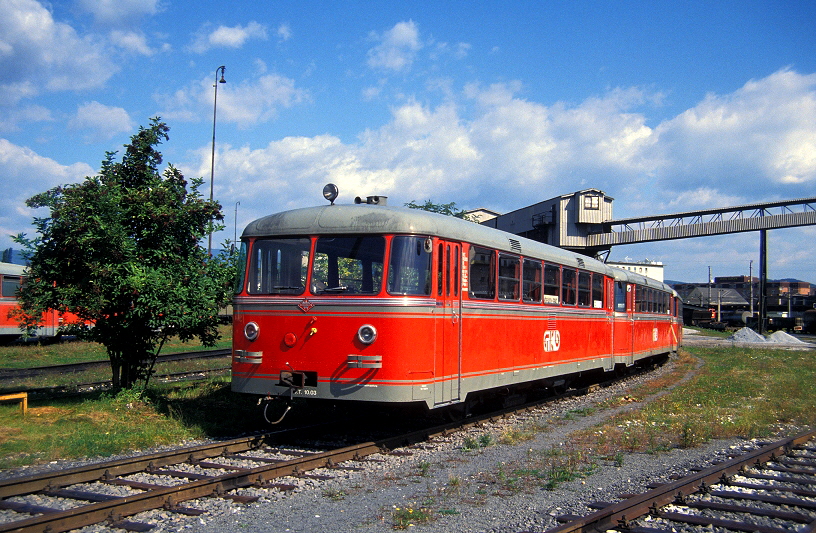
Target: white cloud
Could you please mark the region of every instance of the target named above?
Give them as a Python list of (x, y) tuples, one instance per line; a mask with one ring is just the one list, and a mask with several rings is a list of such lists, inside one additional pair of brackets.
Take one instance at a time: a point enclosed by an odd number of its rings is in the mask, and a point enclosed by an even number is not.
[(118, 26), (132, 26), (139, 22), (144, 16), (157, 14), (160, 11), (159, 0), (77, 0), (77, 5), (84, 11), (92, 14), (95, 20), (98, 24)]
[(85, 136), (85, 142), (89, 143), (104, 140), (109, 140), (120, 133), (132, 131), (135, 127), (135, 123), (123, 108), (106, 106), (98, 102), (94, 101), (82, 104), (78, 109), (76, 114), (69, 120), (68, 127), (73, 130), (91, 130)]
[(372, 32), (371, 38), (379, 43), (368, 51), (368, 65), (372, 68), (399, 71), (407, 70), (413, 62), (417, 53), (422, 47), (419, 37), (419, 31), (417, 25), (412, 21), (398, 23), (381, 35)]
[(281, 24), (278, 28), (276, 32), (277, 36), (280, 41), (287, 41), (291, 38), (293, 34), (291, 28), (289, 24)]
[[(13, 74), (14, 81), (0, 84), (0, 89), (6, 97), (6, 103), (33, 96), (44, 89), (55, 91), (64, 90), (77, 90), (100, 87), (119, 69), (110, 58), (103, 41), (94, 35), (80, 36), (72, 26), (54, 20), (52, 14), (41, 4), (34, 0), (5, 0), (0, 21), (0, 71)], [(23, 88), (22, 94), (15, 91)]]
[[(558, 103), (549, 106), (520, 98), (523, 86), (517, 82), (486, 86), (470, 85), (443, 104), (431, 106), (411, 100), (393, 108), (390, 122), (360, 134), (356, 143), (344, 143), (334, 136), (282, 139), (260, 149), (222, 147), (217, 160), (220, 173), (231, 177), (223, 196), (241, 200), (244, 212), (259, 216), (292, 206), (313, 204), (324, 182), (335, 181), (347, 197), (371, 194), (387, 194), (397, 206), (411, 200), (455, 201), (464, 208), (481, 206), (506, 211), (581, 188), (598, 187), (617, 199), (615, 217), (676, 212), (709, 207), (734, 205), (778, 197), (789, 198), (813, 195), (816, 185), (809, 177), (814, 160), (813, 136), (816, 118), (812, 113), (814, 78), (785, 70), (747, 85), (730, 95), (710, 96), (692, 109), (651, 129), (644, 114), (633, 110), (659, 102), (662, 95), (637, 88), (614, 89), (574, 105)], [(732, 164), (738, 164), (756, 179), (730, 179)], [(247, 99), (261, 87), (258, 83), (249, 92), (232, 94), (233, 105)], [(795, 190), (778, 191), (791, 175), (798, 178)], [(695, 181), (686, 179), (705, 169), (710, 179)], [(205, 175), (208, 154), (202, 149), (200, 175)]]
[(50, 110), (42, 106), (36, 105), (32, 105), (19, 108), (12, 109), (5, 113), (3, 120), (0, 120), (0, 132), (15, 132), (20, 130), (19, 124), (23, 123), (44, 122), (51, 122), (55, 120)]
[(209, 31), (204, 27), (189, 47), (190, 50), (196, 53), (203, 53), (213, 48), (223, 47), (224, 48), (240, 48), (250, 39), (257, 39), (266, 40), (267, 36), (266, 27), (254, 21), (253, 21), (244, 26), (238, 25), (233, 27), (219, 26), (215, 30)]
[(153, 55), (154, 51), (150, 48), (144, 35), (138, 32), (114, 30), (110, 33), (109, 38), (113, 44), (129, 52), (141, 55), (148, 56)]
[(816, 74), (802, 75), (787, 68), (761, 79), (750, 81), (733, 93), (724, 95), (710, 94), (695, 107), (656, 127), (657, 140), (654, 157), (662, 162), (658, 175), (667, 189), (679, 191), (707, 186), (722, 190), (741, 190), (749, 199), (802, 197), (816, 190)]
[(84, 177), (96, 173), (91, 167), (83, 163), (64, 166), (49, 158), (41, 156), (29, 148), (18, 146), (0, 137), (0, 165), (3, 169), (3, 182), (15, 183), (15, 187), (8, 187), (0, 198), (0, 247), (13, 246), (8, 236), (20, 233), (33, 233), (32, 218), (38, 211), (25, 207), (25, 201), (30, 197), (59, 185), (81, 181)]
[[(292, 107), (309, 100), (309, 93), (295, 86), (294, 80), (275, 74), (266, 74), (252, 80), (246, 80), (236, 84), (229, 81), (229, 76), (225, 76), (227, 83), (218, 85), (218, 120), (235, 123), (241, 127), (245, 127), (270, 121), (276, 118), (280, 109)], [(209, 115), (201, 111), (207, 109), (212, 110), (213, 100), (213, 78), (206, 78), (194, 86), (177, 91), (172, 95), (160, 95), (156, 97), (166, 109), (159, 114), (163, 117), (175, 120), (195, 121)]]

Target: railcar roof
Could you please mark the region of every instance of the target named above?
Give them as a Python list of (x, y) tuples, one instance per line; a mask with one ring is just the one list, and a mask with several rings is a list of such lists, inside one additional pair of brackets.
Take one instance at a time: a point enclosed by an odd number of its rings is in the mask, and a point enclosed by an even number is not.
[(27, 267), (21, 265), (15, 264), (10, 263), (0, 262), (0, 274), (8, 275), (12, 275), (19, 276), (24, 275)]
[(346, 234), (401, 234), (434, 236), (478, 245), (518, 254), (548, 258), (553, 261), (576, 267), (580, 258), (588, 270), (603, 271), (605, 266), (596, 260), (499, 230), (453, 217), (415, 209), (364, 204), (352, 205), (328, 205), (291, 210), (267, 216), (252, 222), (245, 228), (242, 237), (297, 235)]
[(415, 209), (365, 204), (349, 205), (327, 205), (290, 210), (266, 216), (249, 223), (242, 234), (242, 238), (273, 236), (298, 236), (354, 234), (393, 234), (426, 235), (466, 242), (507, 252), (544, 259), (565, 265), (603, 273), (630, 281), (671, 290), (664, 284), (627, 271), (610, 267), (595, 259), (506, 232), (453, 217)]

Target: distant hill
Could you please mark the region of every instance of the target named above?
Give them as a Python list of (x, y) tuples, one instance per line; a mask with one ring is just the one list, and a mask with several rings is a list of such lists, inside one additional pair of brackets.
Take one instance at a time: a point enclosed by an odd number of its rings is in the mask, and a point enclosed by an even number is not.
[(17, 250), (9, 248), (4, 250), (3, 249), (1, 261), (7, 263), (11, 263), (21, 265), (25, 265), (26, 263), (21, 250)]
[[(663, 281), (668, 285), (672, 286), (680, 284), (686, 284), (691, 283), (702, 284), (706, 283), (704, 281), (700, 282), (688, 282), (684, 281), (670, 280), (667, 279)], [(806, 281), (793, 278), (784, 278), (780, 279), (769, 279), (768, 282), (804, 282)]]

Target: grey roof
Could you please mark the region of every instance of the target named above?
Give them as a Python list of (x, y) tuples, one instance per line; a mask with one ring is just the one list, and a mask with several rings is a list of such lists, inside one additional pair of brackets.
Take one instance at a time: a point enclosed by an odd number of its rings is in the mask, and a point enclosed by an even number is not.
[(457, 218), (416, 209), (366, 204), (350, 205), (327, 205), (297, 209), (269, 215), (256, 220), (248, 224), (242, 234), (242, 238), (270, 236), (340, 235), (345, 234), (401, 234), (437, 236), (457, 241), (462, 241), (503, 251), (550, 260), (568, 266), (605, 273), (618, 279), (673, 291), (667, 285), (641, 275), (608, 266), (592, 258), (506, 232)]
[(0, 262), (0, 274), (20, 276), (24, 275), (27, 267), (21, 265), (15, 264), (10, 263)]

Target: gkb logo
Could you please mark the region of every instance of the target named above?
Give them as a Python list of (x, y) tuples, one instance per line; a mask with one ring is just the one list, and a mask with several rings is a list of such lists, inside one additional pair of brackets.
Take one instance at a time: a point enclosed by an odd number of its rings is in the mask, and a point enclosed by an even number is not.
[(556, 330), (549, 330), (544, 332), (543, 343), (544, 351), (549, 352), (558, 351), (560, 347), (560, 331)]

